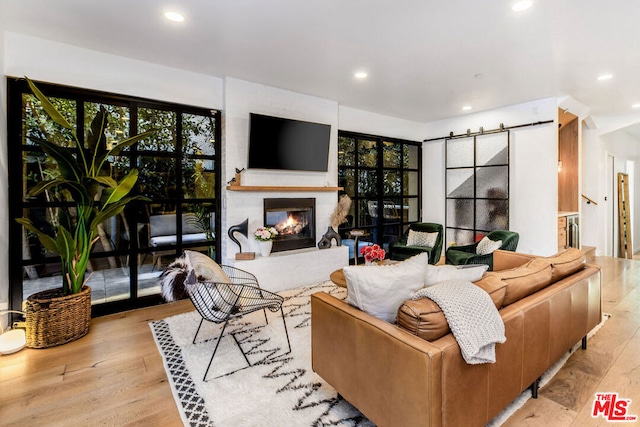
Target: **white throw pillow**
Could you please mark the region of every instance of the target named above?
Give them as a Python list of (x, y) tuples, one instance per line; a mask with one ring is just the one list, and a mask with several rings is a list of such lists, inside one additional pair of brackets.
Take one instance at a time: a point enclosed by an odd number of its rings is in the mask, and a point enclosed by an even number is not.
[(484, 274), (488, 269), (489, 265), (479, 264), (475, 264), (471, 265), (464, 265), (460, 266), (448, 265), (439, 265), (441, 266), (428, 265), (424, 280), (424, 287), (431, 286), (437, 283), (454, 280), (459, 280), (473, 282), (481, 279)]
[(199, 252), (186, 250), (185, 253), (189, 267), (194, 270), (197, 282), (216, 282), (231, 283), (231, 280), (221, 267), (211, 258)]
[(430, 233), (428, 232), (421, 232), (410, 229), (408, 234), (407, 241), (407, 245), (411, 246), (434, 247), (438, 236), (437, 232)]
[(486, 235), (478, 244), (476, 248), (476, 254), (481, 255), (485, 255), (493, 253), (495, 250), (499, 249), (502, 244), (502, 240), (494, 241), (490, 240)]
[(428, 254), (424, 253), (413, 257), (405, 261), (396, 264), (373, 266), (348, 266), (343, 269), (347, 284), (348, 293), (347, 302), (365, 312), (391, 323), (395, 321), (398, 309), (405, 300), (410, 299), (414, 292), (423, 287), (423, 282), (428, 264)]

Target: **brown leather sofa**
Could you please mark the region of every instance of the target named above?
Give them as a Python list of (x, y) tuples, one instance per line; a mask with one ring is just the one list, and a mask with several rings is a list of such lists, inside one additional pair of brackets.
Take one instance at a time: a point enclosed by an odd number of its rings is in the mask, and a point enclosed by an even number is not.
[[(584, 348), (587, 333), (601, 321), (601, 278), (599, 266), (584, 264), (584, 254), (578, 267), (574, 262), (569, 276), (561, 277), (568, 272), (559, 262), (554, 264), (552, 259), (505, 251), (496, 251), (494, 255), (494, 273), (489, 273), (509, 283), (506, 289), (511, 289), (511, 300), (517, 299), (499, 309), (505, 325), (506, 343), (496, 345), (496, 364), (469, 365), (463, 359), (458, 345), (451, 332), (430, 342), (395, 324), (385, 322), (325, 293), (312, 294), (312, 369), (378, 426), (484, 426), (522, 392), (530, 386), (533, 392), (540, 376), (564, 354), (582, 339)], [(538, 266), (546, 260), (550, 263), (550, 284), (538, 289), (545, 280), (538, 274), (529, 274), (534, 257)], [(518, 300), (522, 278), (533, 293)]]

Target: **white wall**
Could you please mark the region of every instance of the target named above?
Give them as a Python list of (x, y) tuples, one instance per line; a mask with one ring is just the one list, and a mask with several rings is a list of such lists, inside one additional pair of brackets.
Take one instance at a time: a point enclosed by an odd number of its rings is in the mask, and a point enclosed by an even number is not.
[[(551, 123), (542, 125), (519, 128), (511, 131), (510, 148), (510, 228), (520, 234), (518, 251), (543, 255), (551, 255), (557, 251), (557, 124)], [(486, 130), (495, 129), (502, 123), (506, 127), (557, 119), (557, 105), (553, 97), (539, 100), (426, 124), (425, 139), (430, 139), (448, 135), (452, 132), (457, 135), (468, 131), (477, 132), (481, 126)], [(445, 224), (445, 156), (444, 139), (431, 142), (425, 142), (423, 150), (423, 220)]]
[(343, 131), (348, 131), (408, 140), (413, 141), (422, 141), (424, 138), (424, 123), (401, 119), (382, 115), (352, 108), (343, 106), (339, 106), (339, 129)]
[[(224, 131), (223, 144), (223, 182), (228, 182), (235, 174), (235, 169), (247, 168), (248, 153), (249, 113), (255, 113), (327, 124), (331, 126), (328, 172), (276, 171), (254, 169), (242, 172), (242, 185), (279, 186), (337, 186), (337, 149), (338, 107), (337, 102), (231, 78), (226, 78), (225, 83), (225, 103), (223, 113)], [(317, 241), (327, 231), (330, 216), (336, 206), (337, 192), (238, 192), (222, 190), (222, 230), (227, 230), (230, 226), (249, 219), (249, 238), (254, 230), (263, 225), (263, 198), (281, 197), (294, 198), (316, 198), (316, 233)], [(222, 259), (232, 258), (239, 248), (225, 234), (222, 243)], [(250, 247), (254, 241), (250, 239), (241, 241)]]
[[(583, 134), (583, 194), (595, 201), (598, 205), (592, 203), (588, 204), (586, 200), (581, 198), (581, 245), (596, 247), (596, 256), (606, 255), (607, 235), (607, 209), (611, 209), (611, 203), (616, 203), (612, 196), (608, 194), (608, 182), (606, 165), (607, 155), (604, 143), (596, 130), (590, 130), (584, 129)], [(604, 200), (608, 195), (608, 201)]]
[(18, 77), (26, 76), (31, 79), (84, 88), (142, 97), (151, 99), (207, 108), (219, 109), (223, 106), (222, 80), (218, 78), (95, 51), (10, 32), (6, 32), (4, 75)]
[(640, 185), (638, 185), (638, 160), (640, 157), (637, 156), (627, 161), (627, 172), (629, 175), (630, 180), (629, 185), (629, 197), (630, 211), (632, 214), (631, 222), (632, 234), (632, 250), (634, 254), (640, 251), (640, 228), (638, 221), (640, 218), (640, 213), (638, 210), (638, 195), (640, 195)]
[[(630, 179), (634, 179), (630, 185), (632, 241), (634, 254), (640, 247), (640, 214), (637, 203), (634, 203), (640, 195), (640, 186), (637, 161), (640, 156), (640, 139), (622, 130), (615, 131), (602, 134), (600, 130), (585, 130), (583, 134), (583, 166), (584, 170), (583, 193), (596, 201), (599, 205), (587, 204), (583, 199), (582, 204), (582, 245), (596, 246), (596, 255), (606, 255), (610, 253), (607, 249), (608, 220), (607, 211), (613, 209), (613, 255), (619, 256), (619, 239), (617, 193), (617, 172), (630, 173)], [(607, 174), (606, 161), (609, 154), (614, 157), (613, 184)], [(633, 162), (633, 167), (629, 168), (629, 162)]]
[[(4, 255), (0, 257), (0, 309), (4, 309), (8, 301), (9, 286), (8, 273), (8, 202), (7, 146), (6, 99), (6, 80), (3, 76), (0, 86), (0, 192), (0, 208), (0, 246), (3, 250)], [(6, 51), (4, 32), (0, 26), (0, 41), (1, 51)], [(1, 316), (0, 321), (3, 328), (8, 320), (8, 316)], [(4, 69), (4, 55), (0, 55), (0, 70)], [(0, 6), (0, 13), (3, 7)]]

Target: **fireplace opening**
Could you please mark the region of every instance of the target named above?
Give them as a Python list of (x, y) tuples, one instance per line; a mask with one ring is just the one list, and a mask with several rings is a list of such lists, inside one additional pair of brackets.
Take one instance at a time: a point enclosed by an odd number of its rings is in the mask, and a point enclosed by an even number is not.
[(311, 247), (315, 247), (315, 198), (268, 198), (264, 200), (264, 224), (268, 227), (274, 227), (279, 233), (274, 240), (273, 245), (272, 252), (277, 252)]

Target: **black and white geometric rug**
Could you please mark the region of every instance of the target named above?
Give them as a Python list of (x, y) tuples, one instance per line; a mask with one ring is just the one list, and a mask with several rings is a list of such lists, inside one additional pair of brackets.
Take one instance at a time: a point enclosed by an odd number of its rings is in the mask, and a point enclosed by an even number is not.
[[(337, 396), (337, 392), (311, 370), (310, 307), (310, 294), (323, 291), (342, 299), (346, 297), (346, 289), (327, 283), (279, 292), (285, 299), (283, 306), (292, 349), (291, 353), (284, 355), (288, 348), (280, 313), (267, 312), (269, 323), (265, 324), (264, 313), (260, 311), (237, 319), (227, 327), (205, 383), (202, 378), (210, 359), (221, 325), (205, 322), (198, 336), (198, 343), (194, 345), (192, 341), (200, 320), (200, 315), (194, 311), (150, 323), (155, 340), (162, 355), (173, 393), (185, 425), (194, 426), (374, 426), (356, 408)], [(235, 335), (252, 364), (249, 368), (230, 334)]]
[[(341, 299), (346, 299), (346, 289), (338, 287), (330, 282), (326, 283), (279, 292), (285, 299), (283, 306), (292, 349), (291, 353), (283, 355), (288, 348), (280, 314), (267, 311), (269, 322), (267, 326), (262, 310), (230, 322), (220, 344), (206, 382), (202, 378), (210, 359), (221, 325), (204, 322), (198, 337), (198, 343), (194, 345), (192, 341), (201, 318), (195, 310), (149, 324), (162, 357), (175, 399), (185, 426), (213, 426), (217, 427), (236, 426), (320, 427), (325, 426), (374, 426), (354, 407), (337, 395), (336, 391), (311, 370), (310, 295), (321, 290)], [(530, 391), (526, 390), (487, 425), (493, 427), (500, 426), (531, 397)], [(555, 375), (571, 354), (571, 350), (542, 376), (541, 387)], [(235, 335), (253, 366), (248, 367), (231, 334)], [(609, 315), (604, 315), (602, 323), (588, 334), (592, 336), (602, 325)]]

